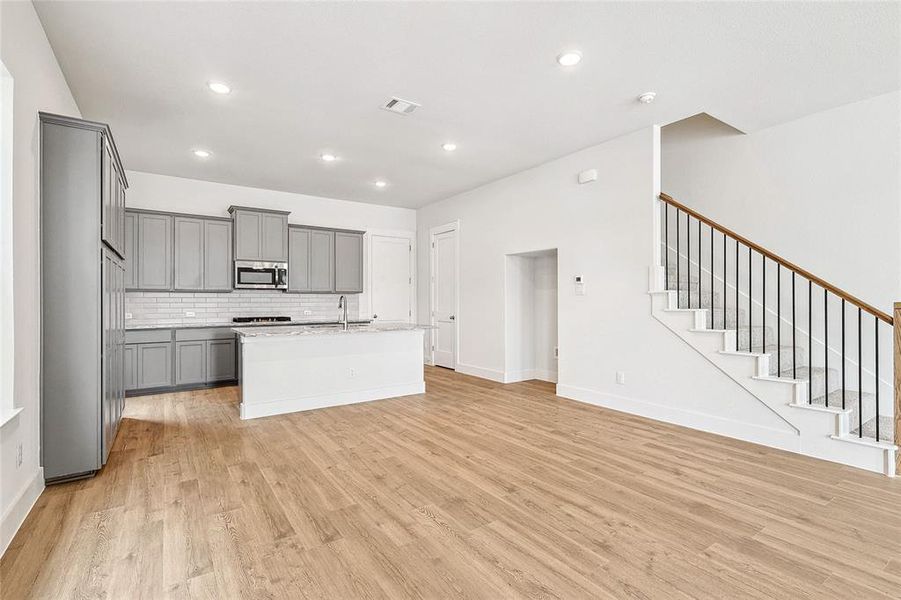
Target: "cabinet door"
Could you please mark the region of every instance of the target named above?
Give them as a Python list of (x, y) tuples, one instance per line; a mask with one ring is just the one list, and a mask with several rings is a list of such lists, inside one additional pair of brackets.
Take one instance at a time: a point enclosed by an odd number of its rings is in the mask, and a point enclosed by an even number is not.
[(127, 257), (125, 245), (125, 186), (123, 181), (117, 174), (116, 181), (117, 192), (116, 217), (118, 248), (123, 257)]
[(347, 293), (361, 293), (363, 289), (363, 235), (358, 233), (335, 232), (335, 291)]
[(262, 213), (261, 217), (262, 235), (262, 258), (266, 261), (277, 261), (282, 262), (288, 260), (288, 244), (287, 237), (288, 233), (287, 224), (287, 216), (274, 214)]
[(203, 288), (204, 236), (204, 220), (196, 218), (174, 217), (174, 290), (199, 290)]
[(334, 288), (334, 232), (328, 231), (310, 230), (310, 292), (332, 292)]
[(261, 213), (240, 210), (235, 213), (234, 221), (235, 231), (234, 251), (236, 260), (262, 260), (262, 242), (261, 238), (262, 230)]
[(311, 230), (292, 228), (289, 231), (288, 283), (288, 290), (295, 292), (311, 292), (310, 265), (310, 254)]
[(125, 289), (133, 289), (137, 287), (137, 256), (136, 252), (137, 242), (137, 229), (138, 219), (135, 213), (128, 212), (124, 214), (124, 242), (125, 264)]
[(230, 291), (233, 287), (232, 282), (233, 271), (232, 248), (232, 223), (227, 221), (207, 220), (204, 223), (203, 274), (203, 288), (207, 290), (226, 290)]
[(138, 352), (136, 344), (128, 344), (124, 346), (124, 391), (130, 391), (138, 388), (137, 371), (137, 358)]
[(138, 389), (172, 386), (171, 368), (172, 364), (171, 347), (171, 342), (139, 344), (137, 357), (138, 377)]
[(210, 340), (206, 342), (207, 346), (206, 358), (207, 356), (206, 381), (211, 382), (230, 380), (235, 379), (236, 367), (235, 339), (229, 340)]
[(158, 290), (172, 290), (172, 217), (165, 215), (138, 213), (138, 242), (137, 246), (138, 284), (139, 289)]
[(205, 381), (206, 345), (206, 341), (184, 341), (175, 343), (176, 385), (180, 385), (197, 383), (201, 383)]
[(101, 154), (101, 238), (112, 248), (117, 249), (116, 228), (114, 223), (115, 191), (114, 183), (116, 178), (114, 171), (111, 149), (108, 140), (105, 136), (100, 136)]

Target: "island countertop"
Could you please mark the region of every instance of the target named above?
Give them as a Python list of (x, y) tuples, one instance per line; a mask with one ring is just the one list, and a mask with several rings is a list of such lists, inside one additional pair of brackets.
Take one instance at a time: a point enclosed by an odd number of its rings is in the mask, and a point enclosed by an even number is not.
[(312, 336), (361, 334), (385, 332), (425, 330), (435, 328), (430, 325), (403, 323), (384, 323), (352, 324), (348, 323), (348, 329), (344, 330), (340, 324), (336, 325), (317, 326), (301, 325), (271, 326), (263, 328), (253, 327), (249, 328), (243, 327), (232, 328), (233, 331), (243, 338), (261, 338), (295, 336)]

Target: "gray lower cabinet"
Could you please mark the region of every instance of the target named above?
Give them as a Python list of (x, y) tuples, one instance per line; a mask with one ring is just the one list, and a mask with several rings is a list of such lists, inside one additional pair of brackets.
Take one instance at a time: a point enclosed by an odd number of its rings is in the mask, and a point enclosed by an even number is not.
[(172, 342), (162, 342), (160, 343), (137, 344), (137, 389), (164, 387), (172, 386)]
[(206, 341), (180, 341), (175, 343), (176, 385), (181, 385), (201, 383), (205, 382), (206, 378)]
[(124, 391), (132, 390), (137, 388), (137, 346), (132, 344), (127, 344), (123, 346), (124, 378)]
[(172, 290), (172, 217), (168, 215), (162, 215), (150, 213), (138, 213), (137, 240), (137, 287), (141, 289), (154, 290)]
[(363, 237), (362, 233), (336, 231), (334, 244), (335, 248), (335, 291), (341, 293), (361, 293), (363, 289)]
[(130, 392), (149, 390), (153, 392), (163, 391), (167, 388), (188, 388), (223, 382), (230, 382), (237, 379), (237, 344), (235, 335), (229, 327), (218, 328), (197, 328), (134, 330), (126, 332), (126, 342), (124, 354), (124, 389)]
[(211, 382), (226, 381), (236, 379), (236, 339), (229, 340), (210, 340), (206, 342), (206, 381)]
[(173, 218), (174, 232), (174, 290), (199, 290), (203, 288), (204, 238), (204, 223), (202, 219), (177, 216)]

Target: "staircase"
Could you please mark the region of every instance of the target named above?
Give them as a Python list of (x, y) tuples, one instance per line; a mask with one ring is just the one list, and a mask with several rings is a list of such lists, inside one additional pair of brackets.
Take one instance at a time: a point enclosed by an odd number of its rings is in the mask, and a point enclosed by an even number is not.
[(654, 317), (787, 422), (797, 433), (797, 443), (785, 448), (795, 452), (894, 476), (897, 462), (892, 404), (891, 365), (892, 317), (876, 309), (662, 194), (661, 199), (661, 264), (653, 269), (650, 284)]

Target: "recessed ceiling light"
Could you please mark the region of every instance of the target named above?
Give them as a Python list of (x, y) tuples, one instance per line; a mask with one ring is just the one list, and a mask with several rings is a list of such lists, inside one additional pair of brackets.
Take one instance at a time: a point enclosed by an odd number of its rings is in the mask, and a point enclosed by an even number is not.
[(192, 151), (194, 155), (199, 158), (208, 158), (211, 156), (211, 152), (201, 149), (196, 149)]
[(376, 180), (374, 183), (375, 186), (379, 188), (384, 188), (387, 186), (387, 182), (383, 180)]
[(332, 162), (337, 160), (337, 156), (333, 154), (328, 153), (324, 153), (319, 157), (325, 162)]
[(561, 54), (557, 56), (557, 61), (561, 66), (568, 67), (577, 65), (582, 59), (581, 53), (577, 51), (568, 51)]
[(207, 84), (210, 90), (218, 94), (229, 94), (231, 90), (227, 84), (220, 82), (211, 81)]
[(442, 145), (443, 150), (447, 151), (448, 152), (452, 152), (456, 150), (457, 146), (456, 144), (451, 142), (447, 142)]
[(638, 96), (638, 101), (645, 104), (650, 104), (655, 100), (656, 94), (655, 92), (647, 92)]

